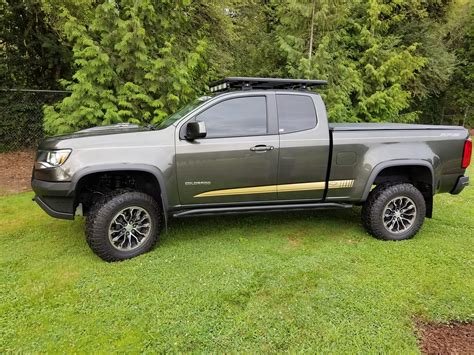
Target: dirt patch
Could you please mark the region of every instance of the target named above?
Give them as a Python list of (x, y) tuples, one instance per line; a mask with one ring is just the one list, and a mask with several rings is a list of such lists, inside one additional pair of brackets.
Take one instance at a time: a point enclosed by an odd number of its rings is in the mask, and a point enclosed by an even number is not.
[(345, 241), (347, 242), (345, 243), (353, 245), (354, 244), (358, 244), (359, 242), (360, 241), (349, 239)]
[(291, 236), (289, 236), (288, 239), (288, 245), (291, 247), (299, 247), (301, 244), (301, 239), (300, 241), (297, 237)]
[(3, 195), (27, 191), (31, 190), (30, 182), (35, 153), (36, 152), (28, 150), (26, 151), (18, 151), (14, 152), (0, 153), (0, 196)]
[(301, 246), (302, 242), (301, 239), (305, 234), (305, 232), (303, 231), (298, 231), (288, 236), (287, 237), (288, 245), (291, 247), (295, 248)]
[(463, 323), (455, 322), (448, 324), (417, 322), (417, 326), (419, 330), (419, 334), (420, 338), (419, 342), (420, 350), (425, 354), (474, 354), (474, 323)]

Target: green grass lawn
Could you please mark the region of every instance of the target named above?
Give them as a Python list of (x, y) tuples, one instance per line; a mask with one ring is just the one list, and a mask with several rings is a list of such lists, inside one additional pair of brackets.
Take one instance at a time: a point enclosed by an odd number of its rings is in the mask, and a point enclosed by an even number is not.
[(79, 218), (74, 222), (55, 220), (44, 213), (31, 201), (32, 192), (0, 198), (0, 351), (82, 351), (268, 351), (369, 352), (418, 352), (414, 326), (415, 318), (438, 321), (474, 320), (474, 187), (468, 187), (460, 196), (436, 195), (434, 218), (426, 221), (421, 231), (413, 240), (401, 242), (384, 242), (376, 240), (365, 233), (360, 222), (360, 209), (295, 213), (262, 214), (251, 216), (213, 217), (175, 220), (154, 251), (129, 261), (110, 264), (103, 262), (90, 251), (83, 236), (83, 220)]

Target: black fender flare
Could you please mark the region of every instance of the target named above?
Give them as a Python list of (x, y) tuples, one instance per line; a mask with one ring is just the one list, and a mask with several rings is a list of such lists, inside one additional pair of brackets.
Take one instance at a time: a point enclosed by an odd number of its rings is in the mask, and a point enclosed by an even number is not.
[(368, 180), (361, 199), (362, 202), (365, 202), (370, 192), (373, 183), (380, 172), (385, 169), (390, 167), (405, 166), (420, 166), (428, 168), (430, 170), (432, 183), (432, 194), (434, 195), (436, 191), (435, 181), (435, 177), (433, 165), (429, 162), (424, 160), (402, 159), (400, 160), (393, 160), (385, 162), (380, 163), (373, 168)]
[(69, 196), (74, 196), (78, 182), (84, 177), (91, 174), (114, 171), (129, 171), (146, 172), (152, 174), (157, 179), (161, 193), (161, 201), (165, 218), (165, 223), (167, 223), (168, 205), (167, 191), (164, 176), (160, 169), (152, 165), (144, 164), (132, 164), (126, 163), (120, 164), (106, 164), (95, 166), (86, 167), (78, 171), (73, 175), (68, 193)]

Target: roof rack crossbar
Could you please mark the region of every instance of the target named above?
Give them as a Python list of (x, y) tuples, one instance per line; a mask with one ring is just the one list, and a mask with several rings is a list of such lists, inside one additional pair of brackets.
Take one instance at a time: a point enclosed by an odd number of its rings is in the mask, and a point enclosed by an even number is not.
[(211, 83), (210, 88), (211, 92), (216, 92), (230, 90), (234, 89), (235, 90), (266, 89), (307, 89), (315, 86), (326, 85), (328, 81), (322, 80), (296, 79), (272, 78), (244, 77), (227, 77)]

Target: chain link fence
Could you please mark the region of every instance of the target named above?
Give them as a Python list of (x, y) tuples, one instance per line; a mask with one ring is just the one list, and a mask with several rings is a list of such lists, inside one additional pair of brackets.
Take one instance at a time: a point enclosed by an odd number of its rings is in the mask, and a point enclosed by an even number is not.
[(71, 93), (67, 91), (45, 90), (13, 89), (0, 89), (0, 152), (36, 148), (40, 142), (44, 138), (43, 121), (43, 105), (52, 104), (61, 100)]

